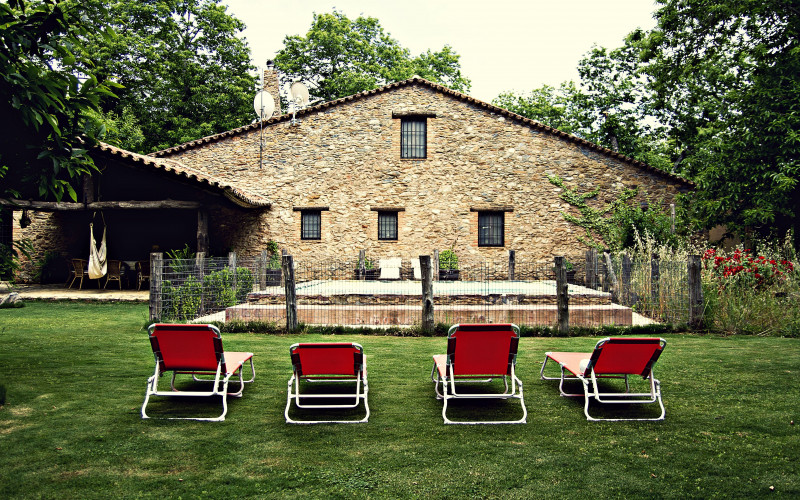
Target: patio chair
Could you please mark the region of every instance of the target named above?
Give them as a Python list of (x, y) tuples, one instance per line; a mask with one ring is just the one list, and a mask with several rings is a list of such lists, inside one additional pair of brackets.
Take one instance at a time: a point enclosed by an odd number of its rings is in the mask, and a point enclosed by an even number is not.
[[(451, 327), (448, 334), (447, 354), (434, 355), (431, 378), (435, 384), (436, 397), (443, 400), (442, 416), (445, 424), (509, 424), (526, 423), (527, 411), (523, 397), (523, 386), (521, 380), (514, 374), (519, 340), (519, 327), (513, 324), (458, 324)], [(448, 401), (460, 399), (519, 399), (523, 410), (522, 419), (507, 421), (451, 421), (447, 415)], [(497, 379), (502, 379), (504, 384), (504, 393), (479, 392), (475, 393), (458, 392), (457, 386), (464, 383), (489, 383)]]
[[(588, 420), (626, 421), (630, 420), (659, 421), (664, 419), (665, 412), (660, 389), (660, 383), (653, 375), (653, 367), (666, 345), (666, 340), (659, 338), (605, 338), (598, 341), (592, 353), (570, 352), (547, 352), (539, 376), (544, 380), (560, 380), (559, 388), (561, 396), (570, 397), (584, 396), (584, 412)], [(660, 416), (655, 418), (594, 418), (589, 413), (590, 398), (599, 403), (644, 404), (657, 402), (662, 410)], [(630, 393), (629, 375), (639, 375), (649, 382), (649, 392), (639, 393)], [(625, 383), (625, 392), (604, 388), (602, 393), (598, 383), (604, 379), (623, 379)], [(583, 385), (583, 394), (567, 393), (564, 388), (564, 381), (577, 378)], [(545, 376), (545, 367), (550, 360), (559, 364), (561, 369), (560, 377)]]
[(108, 283), (113, 280), (118, 282), (120, 291), (121, 289), (122, 262), (118, 260), (108, 260), (107, 276), (106, 274), (107, 279), (105, 284), (103, 288), (107, 288)]
[[(286, 423), (303, 424), (332, 423), (367, 423), (370, 413), (368, 402), (368, 387), (366, 361), (362, 346), (356, 343), (297, 343), (290, 346), (290, 351), (293, 373), (288, 383), (287, 400), (285, 411)], [(289, 411), (293, 402), (298, 409), (345, 409), (358, 407), (363, 399), (366, 414), (362, 419), (340, 420), (301, 420), (290, 418)], [(335, 384), (348, 383), (354, 385), (354, 390), (346, 393), (323, 391), (308, 391), (312, 383), (327, 383), (324, 388), (329, 388)], [(312, 403), (313, 400), (322, 401), (319, 403)]]
[[(88, 261), (84, 259), (73, 258), (71, 261), (72, 271), (71, 273), (72, 279), (67, 288), (71, 288), (75, 281), (79, 279), (79, 289), (82, 289), (82, 284), (84, 277), (88, 280), (93, 278), (89, 278), (88, 267)], [(98, 278), (97, 282), (98, 284), (98, 288), (100, 288), (100, 281)]]
[(144, 281), (150, 281), (150, 262), (146, 260), (147, 261), (139, 261), (136, 263), (137, 281), (138, 281), (137, 290), (141, 290), (141, 286)]
[[(254, 381), (255, 373), (252, 358), (254, 353), (246, 352), (224, 352), (219, 329), (213, 325), (199, 324), (154, 324), (149, 327), (149, 338), (155, 358), (155, 372), (148, 380), (145, 400), (142, 406), (141, 413), (143, 419), (150, 418), (145, 412), (150, 396), (187, 396), (191, 397), (218, 396), (222, 398), (223, 412), (217, 417), (206, 418), (190, 417), (173, 417), (168, 419), (208, 421), (224, 421), (227, 411), (227, 396), (241, 397), (245, 384)], [(213, 384), (209, 391), (180, 390), (174, 386), (177, 374), (190, 375), (193, 381)], [(167, 372), (172, 372), (170, 384), (171, 390), (159, 391), (158, 386), (161, 376)], [(229, 379), (238, 374), (238, 386), (237, 392), (228, 392)], [(248, 380), (243, 380), (242, 367), (249, 360), (251, 375)], [(213, 375), (213, 379), (200, 377)]]
[(379, 262), (380, 273), (379, 280), (400, 280), (400, 271), (402, 264), (402, 258), (391, 258), (389, 259), (381, 259)]

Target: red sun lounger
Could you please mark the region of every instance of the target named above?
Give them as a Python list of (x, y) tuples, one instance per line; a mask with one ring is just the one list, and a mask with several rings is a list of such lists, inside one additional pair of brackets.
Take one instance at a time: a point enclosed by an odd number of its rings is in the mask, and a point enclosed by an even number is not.
[[(559, 388), (561, 396), (572, 397), (585, 396), (584, 411), (588, 420), (593, 421), (603, 420), (614, 421), (640, 420), (659, 421), (664, 419), (665, 412), (660, 389), (660, 383), (653, 375), (653, 367), (666, 345), (666, 340), (659, 338), (606, 338), (599, 341), (592, 353), (566, 352), (547, 352), (540, 374), (542, 380), (560, 380)], [(660, 416), (655, 418), (595, 418), (589, 415), (589, 403), (591, 398), (600, 403), (644, 404), (657, 402), (662, 410)], [(625, 392), (599, 392), (598, 379), (625, 379)], [(649, 382), (649, 392), (631, 394), (628, 375), (639, 375)], [(577, 379), (581, 381), (584, 390), (583, 394), (575, 394), (564, 392), (564, 380)], [(544, 375), (546, 364), (551, 360), (559, 364), (561, 368), (561, 377), (549, 377)]]
[[(368, 387), (366, 361), (362, 346), (356, 343), (299, 343), (291, 346), (290, 351), (293, 373), (288, 383), (287, 400), (285, 411), (286, 423), (303, 424), (332, 423), (367, 423), (370, 413), (368, 403)], [(358, 407), (363, 399), (366, 414), (361, 420), (295, 420), (288, 415), (293, 401), (299, 409), (345, 409)], [(354, 385), (354, 390), (346, 393), (314, 392), (300, 392), (310, 383), (344, 383)], [(314, 399), (323, 403), (311, 403)], [(333, 404), (334, 400), (342, 403)]]
[[(245, 383), (253, 382), (255, 375), (252, 359), (254, 353), (244, 352), (224, 352), (219, 329), (213, 325), (197, 324), (154, 324), (149, 327), (149, 338), (155, 358), (155, 373), (148, 379), (146, 395), (141, 411), (142, 419), (150, 418), (145, 412), (150, 396), (221, 396), (223, 409), (221, 416), (210, 418), (174, 417), (169, 419), (183, 419), (205, 421), (223, 421), (227, 412), (227, 396), (241, 397)], [(207, 391), (181, 391), (174, 386), (177, 374), (191, 375), (193, 380), (212, 383), (212, 388)], [(159, 391), (158, 386), (161, 376), (167, 372), (172, 372), (170, 384), (171, 390)], [(239, 387), (237, 392), (228, 392), (229, 379), (238, 374)], [(242, 367), (248, 360), (250, 364), (251, 377), (247, 380), (243, 380)]]
[[(431, 378), (435, 384), (436, 398), (443, 400), (442, 416), (445, 424), (514, 424), (526, 422), (527, 412), (524, 401), (522, 383), (515, 374), (515, 368), (519, 339), (519, 328), (513, 324), (458, 324), (451, 327), (448, 334), (447, 354), (434, 355)], [(492, 399), (519, 399), (523, 410), (522, 419), (509, 421), (451, 421), (447, 415), (448, 401), (456, 399)], [(462, 383), (491, 382), (496, 379), (503, 379), (505, 392), (499, 393), (465, 393), (457, 391), (457, 385)]]

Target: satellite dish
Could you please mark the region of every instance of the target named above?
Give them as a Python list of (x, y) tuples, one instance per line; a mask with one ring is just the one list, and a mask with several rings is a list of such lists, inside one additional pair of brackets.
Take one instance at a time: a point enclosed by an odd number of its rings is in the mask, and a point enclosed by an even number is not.
[(255, 113), (262, 120), (272, 117), (275, 109), (275, 101), (273, 97), (269, 92), (262, 90), (255, 95), (253, 103)]
[(308, 104), (309, 100), (309, 92), (307, 86), (300, 82), (296, 82), (291, 85), (290, 90), (290, 94), (292, 97), (292, 101), (295, 101), (300, 108), (304, 107)]

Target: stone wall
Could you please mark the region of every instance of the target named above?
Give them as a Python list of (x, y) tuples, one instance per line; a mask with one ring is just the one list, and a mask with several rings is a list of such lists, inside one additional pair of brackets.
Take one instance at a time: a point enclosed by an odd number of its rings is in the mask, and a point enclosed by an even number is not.
[[(548, 174), (560, 176), (568, 185), (586, 191), (600, 187), (602, 192), (593, 202), (599, 206), (612, 200), (625, 188), (640, 186), (640, 195), (670, 203), (682, 185), (667, 176), (526, 123), (496, 109), (439, 90), (427, 84), (416, 83), (392, 87), (298, 115), (299, 125), (283, 119), (259, 129), (249, 130), (164, 155), (268, 197), (273, 206), (247, 222), (237, 239), (240, 255), (258, 254), (270, 238), (299, 259), (336, 257), (355, 258), (361, 248), (373, 259), (400, 257), (406, 259), (453, 247), (463, 268), (482, 261), (505, 261), (509, 250), (516, 250), (518, 260), (552, 262), (552, 255), (566, 255), (571, 261), (581, 260), (585, 249), (576, 239), (583, 231), (565, 221), (560, 213), (572, 208), (558, 197), (559, 189), (546, 180)], [(400, 159), (400, 115), (427, 115), (427, 158), (423, 160)], [(505, 247), (478, 247), (478, 210), (503, 210), (505, 214)], [(322, 209), (322, 238), (317, 241), (300, 239), (300, 207)], [(398, 241), (377, 240), (377, 208), (398, 208)], [(235, 230), (241, 220), (214, 220), (210, 222)], [(259, 139), (263, 136), (264, 156), (259, 159)]]

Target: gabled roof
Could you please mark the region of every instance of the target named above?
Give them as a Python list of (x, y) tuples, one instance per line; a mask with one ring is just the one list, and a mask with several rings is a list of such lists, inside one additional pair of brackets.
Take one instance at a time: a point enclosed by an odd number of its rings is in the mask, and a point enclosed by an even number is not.
[(187, 166), (176, 160), (143, 155), (121, 149), (105, 143), (100, 142), (96, 149), (129, 163), (140, 164), (155, 171), (167, 172), (195, 183), (201, 187), (205, 187), (218, 192), (236, 204), (248, 208), (267, 208), (271, 206), (271, 202), (262, 196), (252, 193), (223, 181), (213, 176)]
[[(695, 187), (694, 183), (674, 174), (653, 167), (648, 164), (549, 126), (453, 90), (415, 75), (407, 80), (391, 83), (381, 87), (306, 108), (296, 113), (298, 117), (335, 107), (374, 95), (387, 92), (399, 88), (416, 85), (424, 86), (486, 110), (495, 113), (539, 131), (547, 133), (639, 168), (662, 175), (676, 182), (689, 187)], [(151, 157), (165, 157), (178, 152), (203, 146), (203, 145), (258, 129), (262, 122), (255, 122), (241, 127), (181, 144), (173, 147), (151, 153)], [(264, 125), (269, 125), (292, 120), (292, 115), (288, 113), (262, 121)]]

